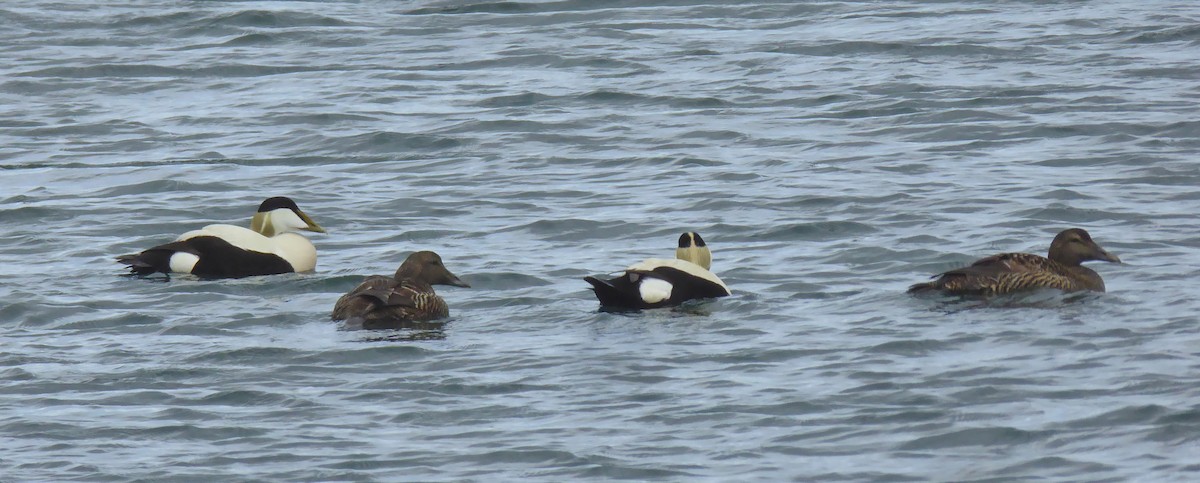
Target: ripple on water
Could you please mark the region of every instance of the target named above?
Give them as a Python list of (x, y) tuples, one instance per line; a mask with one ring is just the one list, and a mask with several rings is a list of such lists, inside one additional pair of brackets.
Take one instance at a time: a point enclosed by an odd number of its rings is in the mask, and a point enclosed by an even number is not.
[[(0, 112), (0, 338), (0, 428), (9, 440), (0, 473), (15, 481), (108, 480), (688, 480), (917, 481), (1186, 479), (1194, 473), (1196, 322), (1196, 146), (1194, 42), (1196, 6), (1092, 4), (1085, 10), (1048, 3), (1014, 11), (951, 3), (887, 4), (864, 2), (631, 5), (570, 1), (553, 2), (239, 4), (7, 4), (0, 10), (1, 98), (10, 109)], [(322, 254), (317, 272), (233, 280), (125, 277), (113, 259), (210, 223), (243, 224), (264, 195), (293, 196), (330, 233), (310, 236)], [(1084, 226), (1131, 264), (1099, 266), (1110, 292), (1102, 294), (1041, 293), (989, 302), (908, 298), (907, 285), (998, 251), (1044, 251), (1050, 236), (1066, 226)], [(439, 288), (454, 317), (426, 328), (357, 332), (327, 320), (332, 303), (369, 273), (391, 274), (408, 252), (435, 249), (473, 288)], [(671, 254), (684, 230), (700, 230), (716, 253), (714, 267), (735, 295), (677, 309), (628, 314), (603, 313), (581, 278)]]

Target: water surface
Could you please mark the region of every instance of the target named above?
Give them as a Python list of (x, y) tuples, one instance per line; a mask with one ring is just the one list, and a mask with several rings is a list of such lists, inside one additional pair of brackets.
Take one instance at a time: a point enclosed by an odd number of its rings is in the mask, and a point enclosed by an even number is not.
[[(384, 481), (417, 480), (857, 481), (1194, 480), (1200, 419), (1200, 341), (1194, 283), (1200, 252), (1197, 220), (1200, 8), (1186, 2), (1033, 3), (950, 2), (561, 2), (34, 2), (0, 7), (0, 277), (0, 432), (6, 442), (0, 473), (15, 481)], [(113, 259), (213, 222), (244, 224), (264, 197), (293, 197), (330, 234), (311, 236), (321, 255), (317, 272), (214, 282), (178, 275), (167, 282), (124, 277)], [(997, 251), (1044, 252), (1055, 232), (1081, 226), (1128, 265), (1098, 264), (1109, 293), (1044, 299), (1019, 307), (971, 307), (907, 297), (906, 285)], [(435, 249), (472, 289), (442, 288), (453, 316), (441, 332), (348, 333), (326, 320), (333, 301), (366, 275), (391, 273), (409, 252)], [(683, 309), (624, 314), (601, 313), (582, 276), (610, 273), (644, 258), (670, 256), (679, 232), (697, 229), (714, 249), (714, 269), (736, 294)]]

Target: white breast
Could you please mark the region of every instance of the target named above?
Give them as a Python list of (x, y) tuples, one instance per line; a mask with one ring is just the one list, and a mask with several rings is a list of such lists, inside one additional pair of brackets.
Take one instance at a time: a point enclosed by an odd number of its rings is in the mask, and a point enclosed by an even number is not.
[(282, 233), (269, 239), (275, 244), (273, 252), (288, 262), (296, 272), (307, 272), (315, 269), (317, 258), (315, 247), (306, 237), (295, 233)]

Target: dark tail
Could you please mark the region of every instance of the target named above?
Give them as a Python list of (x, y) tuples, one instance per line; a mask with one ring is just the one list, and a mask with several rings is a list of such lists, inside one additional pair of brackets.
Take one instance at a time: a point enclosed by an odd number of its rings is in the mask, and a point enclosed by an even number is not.
[[(640, 299), (634, 288), (631, 284), (627, 284), (626, 291), (613, 283), (626, 280), (622, 277), (609, 281), (603, 280), (588, 276), (583, 279), (591, 284), (597, 298), (602, 306), (609, 307), (637, 307)], [(634, 289), (632, 292), (628, 289)]]
[(940, 288), (936, 282), (928, 282), (926, 283), (920, 283), (912, 285), (908, 288), (907, 293), (916, 295), (940, 292)]
[(149, 250), (136, 254), (123, 255), (116, 258), (116, 261), (127, 266), (133, 274), (140, 275), (149, 275), (157, 272), (166, 273), (170, 273), (170, 258), (173, 252), (162, 250)]

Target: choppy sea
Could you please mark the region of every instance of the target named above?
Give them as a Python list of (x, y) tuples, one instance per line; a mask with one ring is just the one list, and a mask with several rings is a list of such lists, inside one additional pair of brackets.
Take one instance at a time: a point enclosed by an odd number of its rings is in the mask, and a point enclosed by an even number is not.
[[(1200, 219), (1200, 3), (1177, 1), (1044, 2), (426, 1), (166, 1), (92, 2), (68, 0), (0, 3), (0, 442), (0, 481), (1135, 481), (1200, 480)], [(289, 195), (330, 233), (310, 236), (321, 254), (316, 272), (230, 280), (129, 278), (113, 259), (210, 223), (247, 224), (259, 201)], [(944, 303), (906, 296), (907, 285), (998, 251), (1044, 252), (1055, 232), (1082, 227), (1126, 265), (1097, 263), (1109, 292), (1005, 306)], [(326, 319), (334, 301), (367, 274), (389, 274), (415, 250), (434, 250), (473, 288), (438, 287), (453, 315), (440, 331), (345, 331)], [(601, 312), (582, 276), (610, 274), (646, 257), (671, 257), (679, 232), (701, 232), (734, 296), (678, 309), (626, 314)]]

